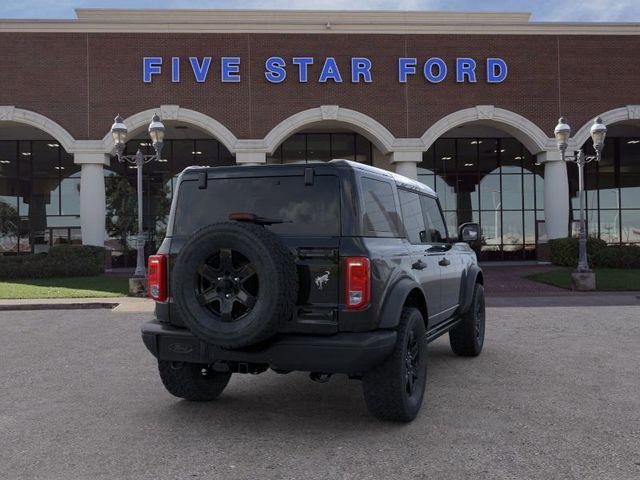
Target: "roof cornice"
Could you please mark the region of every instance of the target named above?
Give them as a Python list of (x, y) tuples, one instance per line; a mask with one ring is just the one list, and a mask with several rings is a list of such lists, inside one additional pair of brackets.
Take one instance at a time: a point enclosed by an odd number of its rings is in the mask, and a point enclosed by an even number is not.
[(92, 9), (76, 9), (77, 19), (59, 20), (0, 19), (0, 32), (62, 32), (197, 33), (263, 33), (362, 34), (442, 34), (543, 35), (640, 35), (640, 23), (576, 23), (530, 22), (530, 13), (464, 12), (347, 11), (265, 10), (152, 10)]

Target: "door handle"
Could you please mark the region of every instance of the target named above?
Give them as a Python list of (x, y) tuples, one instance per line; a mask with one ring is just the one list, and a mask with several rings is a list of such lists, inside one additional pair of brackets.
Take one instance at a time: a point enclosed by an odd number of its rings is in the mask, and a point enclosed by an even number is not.
[(427, 266), (428, 265), (421, 260), (418, 260), (412, 264), (412, 269), (418, 270), (422, 270), (426, 268)]
[(451, 262), (445, 257), (444, 257), (438, 262), (440, 266), (446, 266), (450, 265)]

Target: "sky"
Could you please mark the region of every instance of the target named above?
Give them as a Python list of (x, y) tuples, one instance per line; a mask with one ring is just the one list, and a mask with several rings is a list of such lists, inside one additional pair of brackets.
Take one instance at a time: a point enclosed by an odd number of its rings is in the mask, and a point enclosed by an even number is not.
[(640, 0), (464, 0), (288, 0), (284, 1), (268, 0), (0, 0), (0, 18), (75, 18), (74, 8), (158, 8), (158, 4), (165, 8), (236, 8), (259, 9), (327, 9), (374, 10), (422, 10), (471, 11), (503, 11), (532, 12), (532, 21), (640, 22)]

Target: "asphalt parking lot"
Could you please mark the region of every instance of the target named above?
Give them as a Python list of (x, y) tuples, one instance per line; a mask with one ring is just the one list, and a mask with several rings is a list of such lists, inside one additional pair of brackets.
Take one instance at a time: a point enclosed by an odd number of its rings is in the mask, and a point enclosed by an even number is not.
[(215, 403), (195, 404), (177, 400), (165, 392), (156, 373), (154, 360), (144, 349), (137, 330), (147, 315), (113, 313), (108, 310), (0, 312), (0, 479), (278, 479), (519, 478), (640, 479), (640, 307), (489, 308), (485, 351), (479, 359), (459, 359), (450, 352), (446, 336), (431, 345), (427, 400), (417, 420), (408, 426), (377, 422), (366, 411), (359, 382), (338, 377), (323, 385), (310, 382), (305, 374), (245, 376), (236, 375), (221, 398)]

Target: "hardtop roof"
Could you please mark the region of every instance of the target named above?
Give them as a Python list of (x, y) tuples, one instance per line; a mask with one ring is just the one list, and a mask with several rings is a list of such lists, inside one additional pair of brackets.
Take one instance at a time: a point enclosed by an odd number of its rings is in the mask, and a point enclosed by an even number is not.
[(310, 167), (333, 170), (340, 168), (347, 168), (367, 173), (373, 175), (385, 177), (393, 181), (397, 186), (414, 190), (433, 196), (437, 196), (434, 190), (427, 186), (415, 180), (393, 172), (376, 167), (345, 159), (335, 159), (328, 162), (321, 161), (315, 162), (300, 162), (284, 164), (256, 165), (240, 165), (213, 167), (209, 166), (189, 166), (183, 172), (183, 174), (205, 170), (208, 172), (215, 171), (216, 173), (231, 172), (235, 173), (244, 170), (254, 169), (257, 171), (267, 169), (271, 171), (276, 170), (287, 171), (303, 170)]

